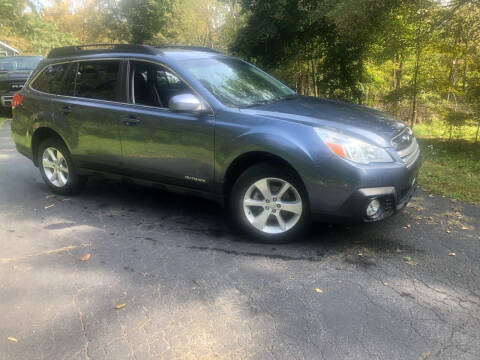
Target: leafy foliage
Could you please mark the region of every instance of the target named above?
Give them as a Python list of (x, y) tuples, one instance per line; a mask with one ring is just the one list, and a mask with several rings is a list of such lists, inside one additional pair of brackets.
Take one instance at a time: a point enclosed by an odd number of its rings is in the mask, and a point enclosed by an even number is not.
[(243, 57), (272, 72), (298, 92), (306, 95), (342, 98), (386, 110), (412, 125), (433, 121), (445, 123), (453, 135), (458, 127), (476, 125), (480, 133), (480, 1), (474, 0), (328, 0), (53, 0), (38, 8), (29, 0), (0, 0), (0, 39), (25, 52), (46, 54), (51, 47), (81, 43), (124, 42), (159, 44), (185, 44), (215, 47)]

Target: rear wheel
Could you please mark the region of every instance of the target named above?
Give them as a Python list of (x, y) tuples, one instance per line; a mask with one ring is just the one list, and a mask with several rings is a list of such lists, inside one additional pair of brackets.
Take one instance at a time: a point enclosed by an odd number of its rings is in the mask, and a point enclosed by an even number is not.
[(78, 193), (84, 186), (86, 182), (86, 178), (78, 175), (75, 168), (68, 150), (65, 145), (61, 140), (54, 138), (49, 138), (42, 142), (39, 147), (38, 154), (38, 161), (40, 172), (45, 182), (53, 192), (63, 195), (69, 195)]
[(230, 205), (234, 219), (241, 228), (261, 241), (273, 243), (286, 242), (298, 240), (305, 231), (309, 223), (309, 212), (307, 198), (303, 185), (293, 173), (287, 169), (267, 164), (258, 164), (245, 171), (236, 182), (233, 189)]

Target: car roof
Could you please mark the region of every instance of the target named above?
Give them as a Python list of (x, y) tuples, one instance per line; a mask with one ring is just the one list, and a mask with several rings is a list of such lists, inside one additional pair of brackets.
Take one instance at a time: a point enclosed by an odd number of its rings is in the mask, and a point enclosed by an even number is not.
[(92, 55), (98, 58), (104, 55), (108, 56), (124, 54), (128, 54), (128, 56), (137, 55), (146, 55), (171, 58), (177, 60), (201, 58), (223, 55), (221, 52), (207, 47), (189, 46), (176, 45), (156, 46), (129, 44), (93, 44), (91, 45), (69, 46), (52, 49), (48, 55), (47, 59), (50, 60), (61, 58), (63, 59), (68, 58), (72, 59), (81, 57), (83, 58)]

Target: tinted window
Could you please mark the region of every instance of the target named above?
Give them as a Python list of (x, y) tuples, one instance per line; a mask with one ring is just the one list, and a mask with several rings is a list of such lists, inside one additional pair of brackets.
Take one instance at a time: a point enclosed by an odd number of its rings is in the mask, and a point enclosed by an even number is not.
[(53, 94), (60, 94), (62, 89), (62, 84), (63, 78), (68, 67), (68, 64), (60, 64), (56, 65), (51, 65), (46, 68), (37, 78), (32, 84), (32, 88), (46, 93)]
[(139, 61), (131, 61), (130, 66), (131, 72), (130, 76), (131, 82), (131, 99), (133, 103), (141, 105), (167, 108), (171, 97), (179, 94), (192, 93), (189, 87), (184, 83), (175, 75), (160, 65)]
[(72, 63), (67, 71), (67, 72), (64, 79), (63, 84), (61, 95), (74, 96), (75, 87), (75, 83), (78, 63)]
[(120, 65), (120, 61), (98, 61), (96, 62), (80, 62), (78, 65), (78, 70), (76, 80), (76, 89), (75, 96), (80, 97), (103, 100), (113, 101), (117, 100), (119, 82), (118, 78)]

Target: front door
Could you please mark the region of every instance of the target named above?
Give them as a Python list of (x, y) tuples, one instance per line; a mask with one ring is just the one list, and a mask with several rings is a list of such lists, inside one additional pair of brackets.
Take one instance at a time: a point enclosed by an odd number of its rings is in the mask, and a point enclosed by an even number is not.
[(173, 112), (168, 109), (168, 104), (171, 96), (194, 92), (173, 73), (160, 65), (149, 62), (139, 61), (131, 61), (129, 68), (129, 107), (121, 121), (121, 139), (124, 171), (132, 176), (169, 184), (191, 187), (206, 190), (211, 189), (214, 169), (214, 143), (214, 117), (209, 114), (183, 113)]

